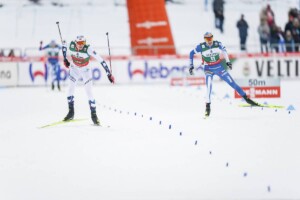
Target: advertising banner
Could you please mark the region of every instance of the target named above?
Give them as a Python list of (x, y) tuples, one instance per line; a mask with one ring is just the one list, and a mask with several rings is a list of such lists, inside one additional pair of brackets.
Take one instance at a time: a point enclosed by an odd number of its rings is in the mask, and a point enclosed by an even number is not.
[[(280, 98), (281, 94), (280, 79), (276, 78), (278, 79), (237, 79), (236, 81), (239, 86), (243, 89), (250, 98)], [(235, 90), (235, 95), (234, 93), (235, 98), (241, 98), (241, 97)]]
[(186, 60), (174, 59), (131, 59), (118, 62), (118, 74), (116, 74), (116, 79), (124, 83), (165, 83), (169, 84), (172, 77), (179, 74), (188, 74), (188, 63)]
[[(54, 75), (51, 66), (47, 66), (47, 64), (43, 62), (21, 62), (23, 63), (19, 63), (19, 85), (22, 86), (37, 86), (50, 85)], [(102, 83), (108, 83), (107, 79), (106, 74), (100, 63), (91, 61), (93, 62), (90, 62), (91, 70), (92, 77), (95, 84)], [(68, 69), (66, 68), (62, 65), (60, 68), (60, 80), (62, 84), (63, 84), (68, 81)], [(81, 80), (80, 79), (78, 84), (80, 84)]]
[(18, 74), (17, 67), (17, 63), (9, 62), (2, 62), (0, 66), (0, 87), (9, 86), (17, 86), (18, 80)]
[[(112, 60), (112, 70), (116, 84), (154, 84), (159, 83), (177, 85), (201, 85), (205, 84), (204, 78), (203, 66), (201, 66), (201, 58), (194, 59), (194, 76), (190, 76), (188, 71), (189, 67), (189, 57), (184, 57), (168, 56), (166, 57), (126, 57)], [(235, 80), (239, 79), (246, 80), (246, 84), (240, 86), (243, 87), (249, 87), (249, 81), (250, 79), (256, 83), (256, 87), (280, 87), (280, 85), (269, 84), (270, 80), (293, 79), (300, 79), (300, 69), (297, 57), (288, 57), (284, 56), (272, 57), (250, 57), (232, 58), (233, 66), (233, 70), (228, 71)], [(53, 79), (51, 67), (48, 67), (45, 62), (35, 60), (34, 62), (27, 61), (19, 62), (0, 62), (1, 76), (1, 85), (39, 86), (49, 85)], [(105, 71), (100, 63), (92, 60), (90, 64), (94, 84), (98, 85), (105, 84), (110, 84), (107, 78)], [(60, 71), (60, 78), (62, 85), (68, 81), (68, 70), (62, 64)], [(280, 94), (280, 90), (275, 96)]]
[(235, 78), (262, 78), (264, 79), (269, 78), (292, 79), (300, 79), (300, 66), (299, 57), (295, 56), (271, 56), (265, 57), (262, 56), (258, 57), (245, 57), (233, 59), (233, 70), (229, 73)]

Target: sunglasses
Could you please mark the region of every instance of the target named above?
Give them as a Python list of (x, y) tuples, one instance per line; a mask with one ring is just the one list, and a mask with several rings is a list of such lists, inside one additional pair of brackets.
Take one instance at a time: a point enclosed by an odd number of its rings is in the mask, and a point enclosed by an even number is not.
[(204, 38), (206, 42), (210, 42), (213, 41), (213, 37), (206, 37)]
[(79, 45), (85, 45), (85, 41), (77, 41), (76, 44)]

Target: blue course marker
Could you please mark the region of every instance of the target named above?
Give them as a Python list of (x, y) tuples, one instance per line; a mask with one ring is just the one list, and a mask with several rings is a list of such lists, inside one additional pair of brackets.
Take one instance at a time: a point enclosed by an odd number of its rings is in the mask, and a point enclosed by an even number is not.
[(285, 110), (291, 111), (296, 110), (294, 106), (293, 105), (289, 105), (287, 109)]
[(169, 129), (171, 129), (171, 125), (169, 125)]

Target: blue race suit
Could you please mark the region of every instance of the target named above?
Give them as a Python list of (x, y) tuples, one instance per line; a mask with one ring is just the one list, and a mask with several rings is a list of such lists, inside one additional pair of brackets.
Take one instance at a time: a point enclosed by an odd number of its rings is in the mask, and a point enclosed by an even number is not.
[(212, 82), (213, 78), (214, 75), (218, 75), (220, 78), (226, 82), (242, 96), (246, 95), (246, 94), (242, 89), (242, 88), (238, 86), (230, 75), (227, 71), (221, 64), (221, 58), (220, 56), (222, 52), (224, 54), (223, 55), (226, 60), (226, 62), (230, 62), (226, 49), (222, 44), (221, 42), (217, 41), (213, 41), (213, 45), (209, 46), (205, 42), (198, 45), (190, 53), (190, 64), (193, 65), (193, 58), (196, 53), (201, 53), (204, 66), (204, 71), (206, 78), (207, 95), (206, 96), (206, 103), (211, 103)]

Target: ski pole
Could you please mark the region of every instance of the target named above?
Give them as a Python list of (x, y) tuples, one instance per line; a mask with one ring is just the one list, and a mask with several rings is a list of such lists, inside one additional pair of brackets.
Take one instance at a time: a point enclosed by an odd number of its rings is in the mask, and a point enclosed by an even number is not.
[(109, 39), (109, 34), (110, 33), (106, 32), (107, 40), (108, 46), (109, 56), (110, 70), (112, 74), (111, 58), (110, 48)]
[[(64, 45), (63, 42), (63, 41), (60, 28), (58, 20), (56, 23), (58, 27), (60, 37), (62, 45)], [(62, 48), (62, 52), (64, 57), (65, 60), (66, 58), (66, 51), (67, 51), (66, 47), (63, 46)]]

